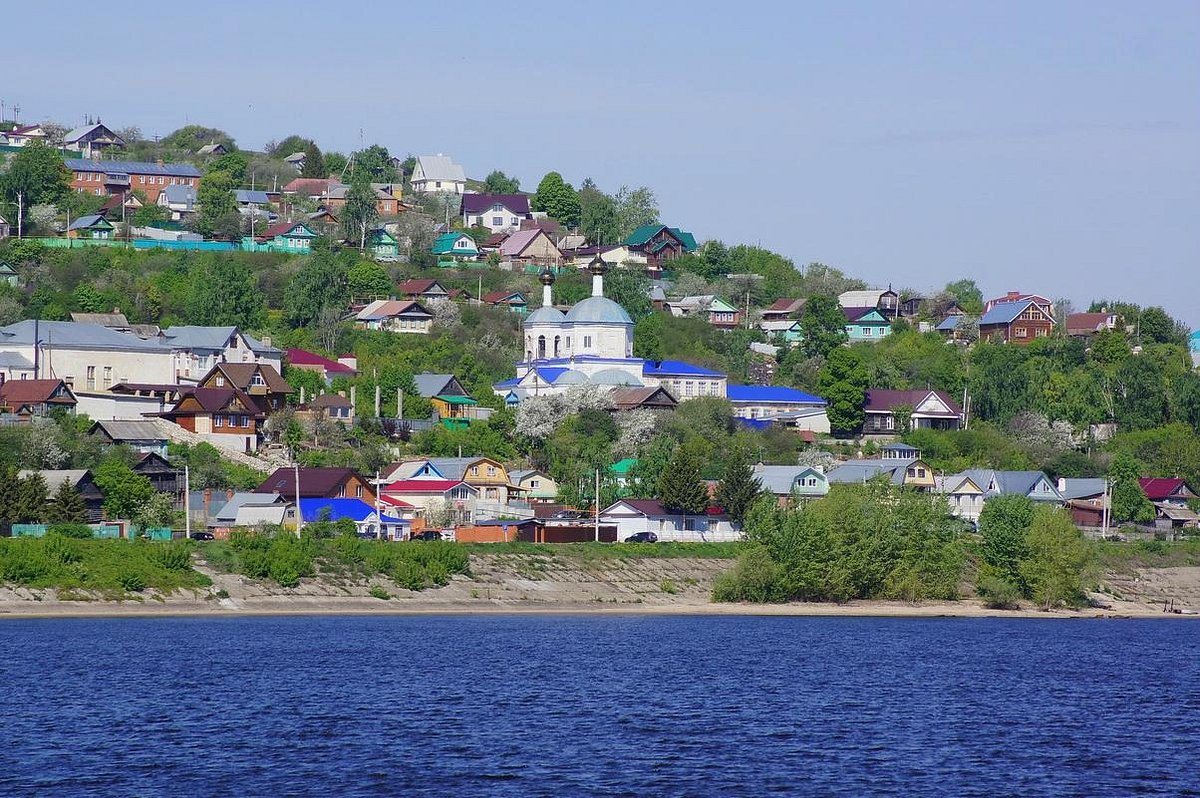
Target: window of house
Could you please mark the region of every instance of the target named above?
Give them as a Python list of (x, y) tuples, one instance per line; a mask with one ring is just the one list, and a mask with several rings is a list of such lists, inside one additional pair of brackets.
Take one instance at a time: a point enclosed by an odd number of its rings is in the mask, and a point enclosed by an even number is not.
[(243, 415), (240, 419), (242, 427), (247, 428), (250, 426), (250, 421), (248, 416)]
[(492, 206), (491, 210), (494, 212), (502, 212), (503, 208), (502, 204), (497, 203)]
[(871, 336), (873, 331), (872, 328), (863, 328), (863, 335), (866, 336)]
[(364, 488), (360, 485), (355, 487), (355, 498), (363, 498), (364, 494)]
[(1014, 327), (1014, 333), (1015, 337), (1022, 337), (1020, 338), (1026, 337), (1026, 327)]
[(95, 366), (87, 366), (87, 390), (95, 390)]
[(337, 496), (339, 498), (344, 498), (346, 494), (346, 489), (344, 484), (339, 486)]
[(493, 226), (501, 226), (503, 223), (503, 218), (498, 216), (497, 217), (493, 217), (492, 222)]
[(252, 377), (251, 384), (257, 386), (262, 386), (266, 384), (260, 372), (255, 372)]
[(530, 487), (535, 490), (540, 487), (540, 481), (536, 479), (530, 480)]
[(583, 347), (586, 349), (591, 348), (592, 344), (592, 337), (589, 335), (585, 335), (583, 338)]
[(471, 475), (474, 476), (478, 476), (479, 472), (479, 470), (478, 466), (473, 466), (470, 470)]
[(694, 385), (693, 381), (688, 380), (685, 384), (685, 396), (690, 397), (694, 395)]
[(104, 386), (106, 389), (112, 386), (112, 366), (105, 366), (103, 374)]
[(224, 417), (220, 415), (213, 415), (213, 427), (224, 427)]
[(487, 476), (492, 477), (496, 475), (496, 469), (490, 465), (486, 470)]
[(96, 188), (94, 193), (98, 196), (102, 195), (102, 189), (98, 188)]
[(223, 375), (218, 374), (215, 378), (216, 385), (219, 387), (224, 387), (225, 383), (225, 379)]
[(917, 469), (911, 467), (907, 469), (907, 476), (914, 479), (917, 475)]
[(510, 222), (511, 225), (515, 226), (519, 223), (516, 217), (511, 217)]
[(441, 188), (442, 184), (441, 181), (435, 181), (435, 187), (437, 188)]

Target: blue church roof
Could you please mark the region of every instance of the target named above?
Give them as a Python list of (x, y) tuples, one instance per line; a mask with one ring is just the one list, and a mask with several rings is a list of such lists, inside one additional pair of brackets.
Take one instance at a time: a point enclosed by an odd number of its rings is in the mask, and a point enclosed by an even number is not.
[(690, 364), (682, 361), (667, 360), (659, 361), (646, 360), (643, 369), (643, 375), (666, 376), (678, 375), (683, 376), (696, 376), (721, 377), (726, 376), (719, 372)]

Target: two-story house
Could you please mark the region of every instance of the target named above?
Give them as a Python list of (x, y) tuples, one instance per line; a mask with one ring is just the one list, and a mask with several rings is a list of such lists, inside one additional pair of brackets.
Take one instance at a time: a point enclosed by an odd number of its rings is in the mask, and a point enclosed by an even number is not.
[(256, 400), (246, 393), (234, 387), (201, 387), (189, 389), (181, 395), (171, 408), (163, 413), (162, 417), (189, 431), (201, 436), (214, 445), (227, 450), (250, 452), (257, 451), (260, 438), (260, 426), (266, 417)]
[(485, 227), (493, 233), (520, 230), (522, 220), (532, 219), (528, 194), (480, 194), (468, 193), (462, 195), (460, 210), (464, 227)]
[(765, 465), (760, 463), (753, 468), (753, 475), (761, 484), (764, 491), (775, 496), (780, 507), (791, 507), (808, 500), (820, 498), (829, 493), (829, 482), (823, 470), (815, 466), (795, 465)]
[[(961, 407), (945, 392), (927, 389), (905, 390), (872, 389), (867, 391), (864, 408), (866, 414), (863, 431), (870, 435), (892, 435), (914, 429), (933, 429), (946, 430), (961, 429), (964, 418)], [(900, 412), (907, 414), (907, 419), (897, 418)]]
[(716, 295), (697, 295), (684, 297), (677, 300), (668, 300), (665, 304), (673, 316), (680, 317), (697, 317), (702, 318), (712, 326), (723, 329), (732, 329), (738, 327), (741, 322), (741, 313), (738, 309)]
[(167, 186), (176, 185), (198, 187), (202, 176), (200, 170), (191, 164), (179, 163), (116, 161), (81, 159), (65, 159), (65, 165), (72, 174), (71, 187), (76, 191), (102, 196), (139, 190), (145, 193), (148, 202), (157, 204), (159, 195)]
[(899, 311), (900, 298), (896, 291), (890, 289), (878, 289), (856, 290), (844, 292), (838, 296), (839, 305), (848, 310), (852, 309), (871, 308), (877, 309), (884, 319), (889, 321), (895, 318)]
[(466, 182), (465, 172), (462, 166), (452, 161), (450, 157), (438, 154), (417, 156), (410, 181), (413, 191), (419, 193), (431, 193), (442, 192), (464, 195)]
[(683, 254), (693, 252), (698, 248), (695, 239), (690, 232), (660, 224), (649, 224), (638, 227), (622, 244), (630, 251), (645, 258), (646, 270), (651, 277), (659, 276), (666, 264)]
[(264, 414), (268, 415), (284, 407), (293, 389), (273, 366), (265, 363), (217, 363), (210, 372), (200, 379), (197, 387), (212, 389), (233, 388), (252, 397)]
[(176, 380), (182, 384), (194, 384), (210, 372), (218, 363), (262, 363), (272, 367), (278, 374), (282, 369), (282, 351), (271, 345), (267, 339), (260, 341), (232, 326), (207, 326), (177, 325), (161, 331), (156, 339), (173, 354), (175, 365), (174, 371)]
[(1052, 333), (1055, 323), (1053, 317), (1045, 307), (1030, 299), (995, 303), (979, 320), (979, 336), (981, 340), (990, 340), (1018, 344), (1027, 344), (1039, 338), (1047, 337)]

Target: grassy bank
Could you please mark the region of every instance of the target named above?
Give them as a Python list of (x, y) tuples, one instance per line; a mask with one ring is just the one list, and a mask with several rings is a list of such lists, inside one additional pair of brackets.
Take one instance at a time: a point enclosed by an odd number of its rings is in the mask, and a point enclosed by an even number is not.
[(447, 584), (451, 575), (469, 572), (469, 558), (465, 547), (453, 543), (437, 542), (401, 543), (360, 539), (350, 535), (322, 539), (308, 538), (298, 539), (290, 534), (266, 536), (249, 533), (234, 534), (230, 540), (204, 544), (200, 551), (208, 565), (216, 570), (243, 575), (253, 579), (273, 581), (282, 587), (295, 587), (304, 577), (318, 577), (325, 580), (359, 582), (376, 577), (388, 578), (399, 587), (416, 590)]
[(493, 555), (533, 555), (555, 557), (568, 557), (583, 560), (670, 559), (677, 558), (736, 559), (743, 545), (739, 543), (673, 543), (617, 544), (588, 542), (564, 544), (540, 544), (517, 542), (502, 543), (481, 543), (465, 544), (464, 548), (470, 554)]
[(1200, 566), (1200, 540), (1194, 539), (1176, 542), (1156, 541), (1142, 541), (1130, 543), (1110, 542), (1093, 542), (1093, 547), (1097, 563), (1105, 570), (1121, 572), (1130, 571), (1140, 568), (1165, 568), (1195, 566)]
[(76, 598), (85, 599), (98, 592), (105, 598), (121, 598), (150, 589), (166, 593), (185, 588), (202, 588), (212, 584), (208, 578), (191, 567), (190, 555), (193, 544), (184, 541), (172, 542), (73, 539), (52, 535), (44, 538), (0, 539), (0, 583), (35, 589), (55, 588), (62, 599)]

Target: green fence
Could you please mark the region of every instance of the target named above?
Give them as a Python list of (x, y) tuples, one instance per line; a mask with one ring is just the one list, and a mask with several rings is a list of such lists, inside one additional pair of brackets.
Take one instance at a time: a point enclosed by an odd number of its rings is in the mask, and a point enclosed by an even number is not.
[(13, 537), (43, 537), (47, 532), (48, 526), (44, 524), (12, 524), (12, 533)]

